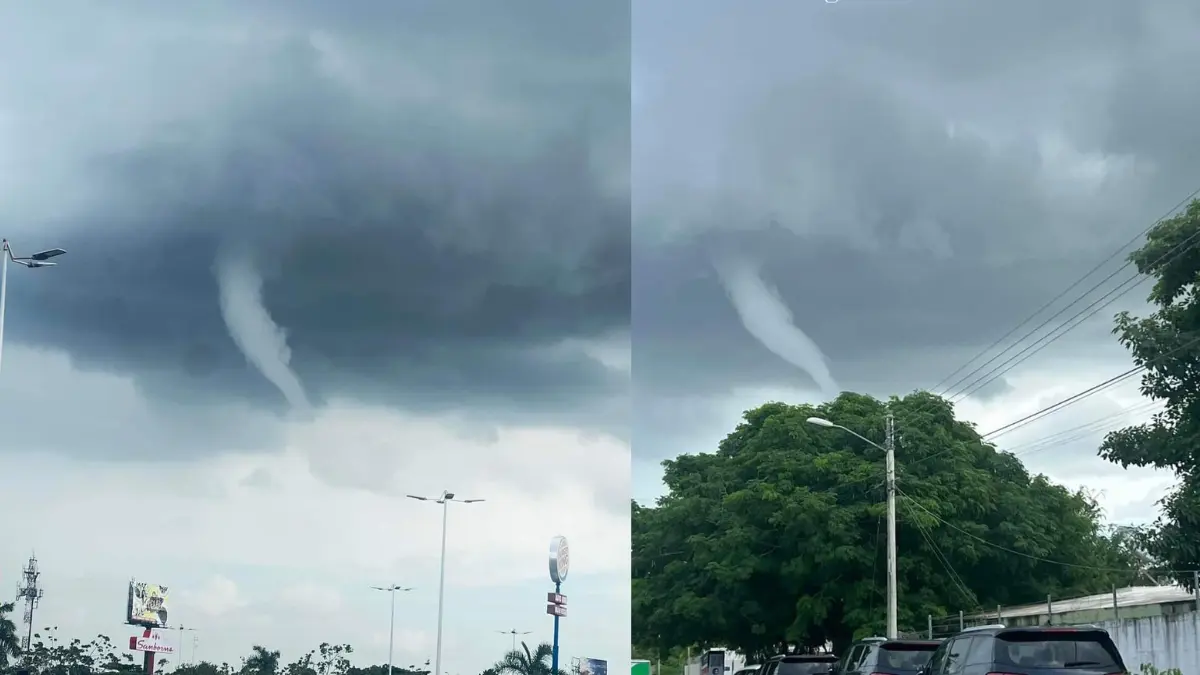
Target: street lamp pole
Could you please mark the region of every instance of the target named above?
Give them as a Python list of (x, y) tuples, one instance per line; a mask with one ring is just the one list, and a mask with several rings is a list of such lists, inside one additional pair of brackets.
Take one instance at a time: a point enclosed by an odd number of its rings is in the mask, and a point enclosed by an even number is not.
[(402, 587), (394, 584), (387, 587), (372, 586), (371, 588), (380, 591), (388, 592), (391, 596), (390, 607), (389, 641), (388, 656), (388, 675), (392, 675), (393, 661), (394, 633), (395, 607), (395, 598), (397, 592), (407, 592), (413, 590), (411, 587)]
[(496, 631), (501, 634), (512, 635), (512, 647), (511, 651), (516, 652), (517, 635), (525, 636), (523, 635), (529, 635), (532, 631), (518, 631), (515, 629)]
[(889, 411), (886, 418), (886, 441), (882, 446), (846, 427), (823, 418), (811, 417), (807, 419), (808, 423), (827, 428), (837, 428), (850, 434), (885, 453), (886, 476), (887, 512), (887, 620), (886, 637), (895, 640), (898, 636), (898, 616), (896, 505), (894, 421), (893, 417)]
[(8, 262), (12, 262), (28, 268), (35, 268), (56, 266), (56, 262), (48, 262), (50, 258), (56, 257), (65, 253), (63, 249), (50, 249), (36, 253), (28, 257), (15, 257), (8, 241), (5, 237), (2, 241), (2, 251), (3, 259), (0, 263), (0, 366), (2, 366), (2, 360), (4, 336), (4, 326), (5, 320)]
[(184, 656), (184, 631), (190, 631), (195, 632), (197, 628), (191, 628), (180, 625), (178, 629), (180, 633), (179, 644), (179, 665), (185, 665)]
[(428, 497), (410, 494), (405, 496), (419, 501), (436, 503), (442, 506), (443, 510), (439, 580), (439, 591), (436, 638), (435, 667), (434, 675), (441, 675), (443, 633), (444, 599), (446, 552), (448, 514), (448, 503), (453, 502), (465, 504), (479, 503), (485, 501), (484, 499), (458, 499), (453, 492), (444, 491), (440, 497)]

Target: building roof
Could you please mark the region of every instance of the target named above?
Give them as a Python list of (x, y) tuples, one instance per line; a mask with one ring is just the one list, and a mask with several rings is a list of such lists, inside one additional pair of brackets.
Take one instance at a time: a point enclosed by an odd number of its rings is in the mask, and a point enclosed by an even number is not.
[[(1193, 594), (1182, 587), (1165, 585), (1161, 586), (1134, 586), (1116, 590), (1118, 607), (1134, 607), (1188, 601), (1194, 598)], [(1113, 608), (1113, 593), (1104, 593), (1095, 595), (1069, 599), (1053, 600), (1050, 605), (1051, 613), (1056, 615), (1070, 612)], [(1047, 613), (1047, 602), (1001, 608), (1002, 618), (1010, 618), (1041, 615)], [(972, 619), (995, 618), (997, 614), (993, 611), (974, 615)]]

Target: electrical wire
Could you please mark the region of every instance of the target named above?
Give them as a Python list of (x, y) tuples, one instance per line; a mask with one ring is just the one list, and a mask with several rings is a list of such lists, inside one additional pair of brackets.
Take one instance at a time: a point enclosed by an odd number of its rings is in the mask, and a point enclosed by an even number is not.
[(1002, 546), (991, 542), (946, 521), (897, 488), (896, 491), (910, 503), (943, 525), (989, 547), (1038, 562), (1056, 565), (1068, 568), (1081, 569), (1104, 572), (1125, 572), (1136, 574), (1143, 572), (1178, 573), (1190, 573), (1194, 570), (1167, 570), (1153, 569), (1141, 570), (1126, 568), (1110, 568), (1064, 562), (1033, 555)]
[[(913, 518), (912, 522), (934, 553), (935, 557), (947, 572), (952, 582), (969, 602), (980, 606), (977, 596), (969, 589), (950, 563), (948, 559), (934, 541), (932, 536), (920, 522), (913, 510), (909, 507), (909, 515)], [(906, 497), (903, 502), (908, 506)]]
[[(1200, 186), (1186, 197), (1082, 276), (1023, 320), (1012, 329), (929, 389), (936, 392), (941, 389), (942, 385), (956, 376), (977, 360), (1001, 344), (1008, 338), (1064, 297), (1128, 248), (1143, 238), (1156, 226), (1167, 219), (1200, 194)], [(971, 374), (983, 368), (1008, 351), (1007, 349), (981, 365), (962, 379), (969, 378)], [(1066, 306), (1069, 307), (1096, 289), (1102, 281)], [(1018, 344), (1038, 328), (1035, 329), (1013, 343)], [(1125, 269), (1132, 263), (1128, 262), (1117, 271)], [(956, 387), (957, 383), (949, 388)]]
[[(1065, 430), (1010, 448), (997, 450), (1011, 453), (1019, 457), (1046, 449), (1058, 445), (1083, 439), (1098, 431), (1106, 429), (1093, 429), (1092, 426), (1110, 419), (1106, 417), (1080, 426)], [(1114, 419), (1149, 411), (1156, 407), (1161, 411), (1163, 404), (1157, 401), (1146, 401), (1133, 408), (1108, 416)], [(943, 457), (954, 452), (957, 448), (953, 447), (937, 453), (909, 461), (897, 466), (897, 471), (908, 470), (924, 462)], [(1084, 432), (1078, 435), (1058, 438), (1073, 432)], [(1044, 448), (1040, 444), (1047, 444)], [(1038, 420), (1031, 420), (1030, 423)], [(1039, 447), (1029, 447), (1035, 445)]]
[(878, 582), (878, 572), (879, 566), (882, 534), (884, 515), (882, 512), (877, 520), (877, 528), (875, 541), (872, 577), (871, 607), (870, 614), (874, 616), (876, 604), (879, 595)]
[(1166, 352), (1148, 360), (1145, 364), (1137, 366), (1053, 404), (1003, 426), (981, 435), (981, 437), (990, 441), (1046, 417), (1067, 407), (1127, 380), (1147, 370), (1150, 366), (1155, 365), (1176, 354), (1197, 344), (1200, 340), (1200, 335), (1195, 335), (1188, 341)]
[(1020, 457), (1087, 438), (1097, 433), (1104, 433), (1125, 426), (1129, 417), (1146, 413), (1156, 413), (1164, 409), (1165, 404), (1158, 401), (1148, 401), (1125, 410), (1096, 420), (1006, 449), (1015, 456)]
[[(953, 396), (951, 400), (960, 400), (990, 384), (1038, 353), (1119, 299), (1150, 278), (1140, 273), (1136, 273), (1077, 312), (1061, 324), (986, 373)], [(1153, 262), (1151, 265), (1168, 264), (1184, 254), (1193, 243), (1200, 239), (1200, 229), (1178, 243)], [(1070, 308), (1073, 302), (1045, 321), (1038, 328), (1024, 337), (1028, 337)], [(1124, 269), (1124, 266), (1101, 281), (1093, 290), (1109, 280)], [(1019, 342), (1011, 346), (1016, 347)]]

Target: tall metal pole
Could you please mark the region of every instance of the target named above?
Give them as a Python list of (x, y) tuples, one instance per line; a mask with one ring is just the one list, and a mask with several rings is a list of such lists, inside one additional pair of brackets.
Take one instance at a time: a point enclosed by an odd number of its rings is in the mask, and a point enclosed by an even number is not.
[(444, 592), (446, 553), (448, 509), (449, 499), (443, 497), (443, 522), (441, 546), (441, 555), (439, 581), (439, 591), (436, 648), (435, 657), (435, 675), (441, 675), (443, 632)]
[[(559, 661), (559, 631), (560, 617), (555, 613), (553, 621), (552, 667), (550, 675), (558, 675), (559, 671), (558, 667)], [(555, 594), (561, 594), (561, 583), (556, 583), (555, 588)]]
[(3, 244), (3, 259), (0, 263), (0, 366), (2, 366), (2, 357), (4, 338), (4, 328), (6, 305), (7, 275), (9, 256), (8, 244), (6, 239)]
[(397, 591), (394, 585), (390, 591), (391, 601), (389, 632), (388, 667), (388, 675), (392, 675), (393, 663), (394, 630), (395, 608), (395, 599)]
[(886, 471), (888, 552), (887, 557), (887, 635), (888, 639), (896, 639), (898, 634), (897, 544), (896, 525), (896, 505), (894, 420), (890, 411), (886, 418), (886, 439), (885, 443)]

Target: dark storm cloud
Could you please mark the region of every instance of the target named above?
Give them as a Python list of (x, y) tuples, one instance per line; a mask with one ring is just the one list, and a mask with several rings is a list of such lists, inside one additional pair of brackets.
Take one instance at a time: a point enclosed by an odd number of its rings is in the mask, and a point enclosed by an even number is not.
[[(1200, 13), (1183, 3), (1032, 3), (862, 2), (764, 4), (751, 13), (714, 1), (672, 7), (670, 23), (661, 4), (635, 5), (634, 212), (634, 398), (730, 393), (736, 387), (813, 388), (809, 377), (760, 346), (742, 326), (712, 270), (712, 260), (731, 250), (758, 260), (806, 333), (822, 348), (841, 387), (885, 395), (931, 386), (1027, 316), (1200, 185), (1200, 160), (1187, 153), (1198, 133), (1185, 119), (1195, 93), (1188, 86)], [(1052, 368), (1055, 356), (1091, 354), (1113, 359), (1115, 375), (1126, 357), (1108, 332), (1115, 310), (1139, 306), (1146, 292), (1137, 288), (1028, 363)], [(636, 404), (635, 438), (671, 436), (649, 405)], [(1093, 278), (1098, 281), (1124, 262), (1118, 259)], [(1121, 274), (1092, 298), (1126, 278)]]
[(29, 171), (5, 183), (27, 196), (0, 216), (18, 251), (60, 245), (71, 253), (53, 273), (14, 277), (9, 312), (37, 319), (14, 322), (7, 339), (66, 349), (78, 367), (131, 374), (158, 399), (187, 400), (235, 395), (265, 406), (282, 406), (281, 395), (245, 362), (223, 324), (213, 267), (222, 246), (247, 247), (264, 275), (265, 308), (288, 333), (293, 365), (315, 401), (338, 395), (389, 401), (414, 409), (483, 408), (498, 414), (620, 428), (620, 420), (595, 418), (625, 386), (621, 378), (582, 356), (563, 355), (552, 348), (566, 339), (598, 339), (629, 328), (628, 76), (628, 5), (571, 6), (533, 0), (525, 2), (174, 3), (136, 12), (77, 6), (78, 12), (53, 14), (47, 5), (27, 6), (1, 30), (4, 62), (21, 64), (21, 73), (6, 73), (0, 107), (17, 154), (32, 159)]

